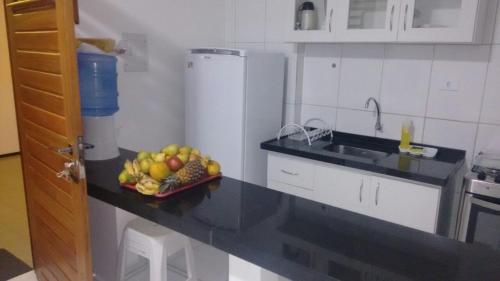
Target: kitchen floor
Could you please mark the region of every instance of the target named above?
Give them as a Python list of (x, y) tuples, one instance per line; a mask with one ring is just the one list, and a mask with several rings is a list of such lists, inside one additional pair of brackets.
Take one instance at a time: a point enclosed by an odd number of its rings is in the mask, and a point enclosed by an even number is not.
[(0, 249), (4, 249), (8, 251), (30, 266), (32, 266), (32, 257), (27, 214), (22, 174), (21, 159), (19, 155), (0, 158)]

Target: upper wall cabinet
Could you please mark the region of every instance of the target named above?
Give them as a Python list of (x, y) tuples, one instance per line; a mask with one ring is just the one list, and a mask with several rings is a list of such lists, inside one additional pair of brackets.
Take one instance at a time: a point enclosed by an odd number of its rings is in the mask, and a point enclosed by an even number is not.
[(287, 9), (288, 13), (288, 41), (293, 42), (392, 42), (449, 43), (481, 43), (491, 40), (491, 34), (486, 34), (487, 26), (494, 24), (495, 13), (488, 13), (489, 9), (496, 11), (497, 0), (313, 0), (314, 12), (317, 18), (316, 30), (303, 30), (301, 23), (304, 6), (311, 6), (304, 0), (294, 0), (289, 2)]
[(475, 30), (479, 31), (480, 19), (478, 16), (479, 0), (403, 0), (401, 8), (401, 23), (399, 26), (398, 41), (409, 42), (473, 42), (479, 39), (475, 37)]
[[(336, 0), (287, 0), (287, 23), (286, 28), (288, 41), (297, 42), (331, 42), (335, 38), (333, 20)], [(313, 6), (303, 5), (307, 2), (312, 2)]]
[(398, 30), (398, 24), (400, 9), (400, 4), (399, 0), (339, 0), (335, 12), (335, 26), (338, 32), (338, 41), (345, 42), (389, 42), (397, 40)]

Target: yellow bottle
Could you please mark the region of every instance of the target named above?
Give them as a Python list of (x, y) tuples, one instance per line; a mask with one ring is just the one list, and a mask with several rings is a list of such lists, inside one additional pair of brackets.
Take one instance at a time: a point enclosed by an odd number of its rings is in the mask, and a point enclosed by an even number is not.
[(412, 139), (412, 124), (411, 120), (405, 120), (407, 121), (403, 122), (401, 134), (401, 140), (400, 147), (403, 149), (409, 149), (410, 147), (410, 143)]

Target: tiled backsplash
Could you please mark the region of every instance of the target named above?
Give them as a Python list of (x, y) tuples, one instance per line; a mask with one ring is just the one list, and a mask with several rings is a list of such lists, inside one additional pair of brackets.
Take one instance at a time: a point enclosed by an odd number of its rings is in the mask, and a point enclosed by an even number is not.
[[(497, 19), (494, 44), (490, 45), (428, 45), (406, 44), (308, 44), (303, 47), (303, 63), (298, 63), (299, 57), (296, 45), (284, 43), (283, 2), (288, 0), (226, 0), (226, 39), (228, 47), (264, 49), (283, 52), (288, 55), (287, 96), (285, 102), (285, 122), (294, 121), (302, 122), (314, 117), (322, 118), (337, 130), (387, 138), (399, 139), (401, 124), (405, 119), (412, 119), (415, 128), (414, 141), (468, 150), (468, 160), (483, 149), (497, 149), (500, 153), (500, 15)], [(364, 106), (368, 97), (374, 97), (381, 102), (383, 132), (374, 132), (375, 118), (372, 105), (367, 111)]]

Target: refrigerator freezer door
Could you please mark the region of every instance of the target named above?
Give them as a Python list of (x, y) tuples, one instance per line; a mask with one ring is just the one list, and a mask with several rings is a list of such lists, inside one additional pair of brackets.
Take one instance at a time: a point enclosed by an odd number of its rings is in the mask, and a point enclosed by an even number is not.
[(243, 172), (244, 115), (246, 60), (242, 57), (212, 54), (191, 54), (187, 56), (186, 80), (186, 143), (201, 150), (221, 163), (223, 175), (242, 180)]

